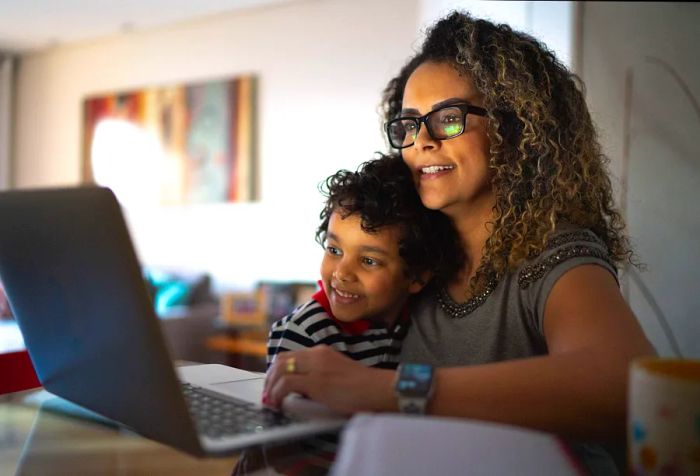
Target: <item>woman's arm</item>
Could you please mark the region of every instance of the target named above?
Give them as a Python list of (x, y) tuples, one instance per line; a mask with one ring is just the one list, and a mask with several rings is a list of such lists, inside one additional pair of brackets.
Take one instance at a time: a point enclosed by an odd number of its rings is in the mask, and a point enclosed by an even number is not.
[[(480, 419), (518, 425), (584, 439), (615, 439), (624, 434), (627, 381), (629, 362), (637, 356), (652, 354), (653, 350), (620, 293), (615, 281), (607, 270), (594, 264), (575, 267), (563, 275), (552, 288), (545, 307), (544, 326), (550, 355), (540, 357), (467, 367), (440, 368), (436, 372), (436, 389), (429, 410), (431, 414)], [(366, 368), (326, 348), (321, 347), (307, 351), (285, 354), (285, 358), (295, 357), (300, 374), (286, 375), (282, 364), (271, 367), (266, 388), (271, 405), (279, 405), (283, 396), (292, 391), (306, 394), (338, 411), (350, 413), (357, 411), (397, 411), (396, 398), (393, 392), (394, 372)]]

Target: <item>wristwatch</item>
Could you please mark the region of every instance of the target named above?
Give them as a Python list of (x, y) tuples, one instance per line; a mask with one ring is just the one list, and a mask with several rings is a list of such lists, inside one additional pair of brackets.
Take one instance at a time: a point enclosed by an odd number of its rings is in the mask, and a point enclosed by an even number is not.
[(398, 399), (398, 406), (401, 413), (412, 414), (425, 414), (426, 410), (434, 389), (434, 366), (427, 364), (407, 363), (403, 363), (398, 366), (395, 388), (395, 393)]

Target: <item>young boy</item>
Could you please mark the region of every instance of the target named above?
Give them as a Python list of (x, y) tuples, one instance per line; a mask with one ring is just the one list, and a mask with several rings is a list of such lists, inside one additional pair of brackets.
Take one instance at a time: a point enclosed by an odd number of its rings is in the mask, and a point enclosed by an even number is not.
[(325, 249), (321, 267), (320, 289), (311, 300), (272, 325), (269, 337), (267, 362), (269, 366), (280, 352), (325, 344), (368, 366), (396, 369), (401, 344), (409, 322), (406, 304), (409, 298), (423, 289), (430, 279), (444, 281), (452, 276), (461, 260), (461, 250), (449, 219), (439, 212), (426, 209), (417, 194), (409, 171), (399, 156), (386, 156), (362, 164), (356, 172), (342, 170), (325, 180), (326, 205), (320, 215), (321, 221), (315, 238)]

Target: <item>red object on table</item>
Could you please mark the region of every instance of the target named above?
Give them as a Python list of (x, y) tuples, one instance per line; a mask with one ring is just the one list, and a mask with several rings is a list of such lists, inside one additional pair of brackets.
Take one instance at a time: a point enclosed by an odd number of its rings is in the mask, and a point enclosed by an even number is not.
[(16, 392), (41, 386), (27, 351), (18, 351), (7, 353), (0, 353), (0, 394)]

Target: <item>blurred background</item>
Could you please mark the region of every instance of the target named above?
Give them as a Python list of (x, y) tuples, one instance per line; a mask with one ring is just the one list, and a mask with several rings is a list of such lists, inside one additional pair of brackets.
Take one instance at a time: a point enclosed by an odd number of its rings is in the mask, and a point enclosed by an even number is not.
[[(700, 358), (700, 244), (700, 214), (696, 209), (700, 178), (700, 105), (700, 63), (695, 47), (700, 39), (700, 6), (691, 3), (621, 2), (510, 2), (415, 0), (143, 0), (137, 1), (11, 0), (0, 2), (0, 189), (79, 185), (90, 178), (113, 188), (122, 202), (137, 250), (162, 315), (190, 319), (199, 312), (207, 318), (197, 330), (189, 324), (168, 337), (174, 342), (199, 331), (208, 348), (260, 356), (260, 349), (233, 344), (230, 336), (255, 336), (229, 330), (242, 323), (256, 328), (258, 344), (269, 320), (308, 295), (317, 279), (322, 249), (313, 239), (322, 202), (317, 184), (340, 168), (354, 169), (377, 151), (387, 151), (378, 106), (383, 87), (419, 45), (425, 28), (455, 7), (530, 33), (545, 42), (586, 84), (586, 95), (613, 173), (618, 200), (625, 213), (633, 243), (647, 270), (623, 272), (622, 289), (656, 348), (663, 354)], [(196, 111), (207, 99), (186, 103), (201, 117), (199, 135), (229, 127), (247, 97), (245, 128), (224, 146), (240, 152), (244, 137), (247, 185), (253, 192), (242, 199), (161, 201), (157, 190), (163, 170), (151, 165), (162, 149), (145, 148), (124, 140), (112, 141), (107, 159), (96, 158), (86, 115), (88, 100), (98, 98), (127, 99), (126, 93), (163, 88), (194, 94), (199, 86), (216, 83), (237, 92), (220, 117)], [(12, 321), (7, 319), (0, 337), (0, 351), (22, 345)], [(181, 358), (212, 360), (200, 347), (174, 352)], [(238, 78), (255, 79), (244, 93), (227, 83)]]

